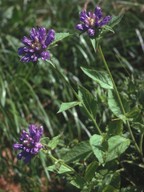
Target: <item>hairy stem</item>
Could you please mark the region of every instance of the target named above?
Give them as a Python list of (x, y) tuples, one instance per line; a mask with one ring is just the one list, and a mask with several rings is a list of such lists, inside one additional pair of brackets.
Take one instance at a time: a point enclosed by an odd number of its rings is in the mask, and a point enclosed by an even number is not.
[[(126, 114), (121, 98), (116, 85), (112, 75), (110, 71), (107, 63), (105, 59), (104, 55), (102, 51), (101, 46), (99, 46), (98, 49), (100, 55), (106, 69), (110, 77), (113, 84), (114, 89), (118, 99), (121, 109), (123, 113), (124, 116)], [(133, 142), (138, 152), (141, 156), (143, 156), (142, 152), (138, 145), (137, 144), (132, 131), (130, 125), (128, 121), (126, 121), (129, 132), (131, 136)]]

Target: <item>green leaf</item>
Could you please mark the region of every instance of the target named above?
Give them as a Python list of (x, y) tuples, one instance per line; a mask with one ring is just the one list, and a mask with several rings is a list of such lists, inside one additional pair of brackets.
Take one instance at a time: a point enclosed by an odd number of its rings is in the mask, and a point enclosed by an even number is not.
[(103, 190), (103, 192), (119, 192), (119, 190), (110, 185), (107, 185)]
[(62, 157), (62, 159), (66, 162), (72, 162), (78, 160), (83, 159), (89, 154), (92, 152), (91, 146), (90, 146), (88, 141), (84, 141), (80, 143), (75, 146)]
[(55, 149), (59, 142), (61, 135), (59, 135), (54, 137), (49, 141), (48, 146), (50, 149), (51, 147), (51, 150)]
[(93, 47), (94, 51), (96, 51), (96, 39), (95, 38), (93, 39), (90, 38), (91, 43)]
[(82, 71), (89, 77), (98, 83), (102, 88), (109, 89), (113, 89), (113, 85), (111, 80), (109, 76), (106, 72), (102, 71), (97, 71), (93, 69), (89, 69), (82, 67), (81, 66)]
[(83, 188), (85, 184), (85, 180), (81, 177), (79, 176), (77, 176), (71, 180), (70, 183), (79, 189), (82, 189)]
[(143, 192), (143, 185), (142, 187), (134, 186), (128, 186), (130, 187), (122, 188), (121, 187), (121, 192)]
[(111, 186), (110, 188), (114, 190), (111, 191), (115, 190), (113, 191), (117, 191), (119, 192), (120, 184), (120, 174), (116, 172), (115, 173), (115, 168), (114, 170), (110, 168), (108, 169), (112, 171), (110, 171), (106, 170), (108, 171), (105, 175), (102, 181), (102, 187), (101, 191), (106, 191), (104, 190), (108, 191), (107, 190), (110, 191), (108, 190), (109, 188), (110, 187), (106, 188), (108, 187), (106, 186)]
[(67, 166), (63, 164), (64, 165), (61, 165), (58, 171), (59, 174), (61, 174), (73, 172), (72, 169), (68, 168)]
[(109, 31), (113, 33), (115, 33), (113, 29), (108, 25), (104, 25), (106, 26), (103, 26), (102, 31), (101, 33), (105, 33)]
[(118, 157), (128, 148), (130, 144), (130, 140), (124, 137), (117, 135), (118, 136), (114, 136), (108, 139), (108, 149), (107, 153), (106, 162), (110, 161)]
[(39, 155), (43, 169), (45, 172), (47, 178), (49, 181), (50, 177), (49, 172), (46, 167), (47, 167), (46, 162), (46, 155), (41, 151), (40, 150)]
[(104, 145), (102, 145), (104, 140), (102, 136), (100, 135), (94, 134), (96, 135), (91, 136), (90, 139), (90, 144), (94, 153), (94, 154), (100, 163), (103, 164), (104, 162), (105, 151), (106, 149), (102, 146)]
[(118, 135), (122, 135), (123, 131), (123, 121), (121, 120), (117, 120), (110, 122), (108, 125), (108, 132), (107, 132), (109, 136)]
[(19, 45), (19, 40), (16, 38), (10, 35), (6, 35), (6, 40), (7, 38), (8, 43), (13, 49), (14, 50), (16, 51), (18, 49)]
[(96, 106), (97, 108), (97, 103), (93, 95), (85, 88), (81, 86), (79, 88), (79, 98), (82, 104), (86, 107), (89, 112), (89, 113), (93, 115), (94, 118), (96, 114), (96, 108), (97, 110)]
[(61, 163), (64, 163), (61, 161), (59, 161), (53, 165), (47, 167), (47, 170), (53, 172), (60, 174), (68, 173), (73, 172), (72, 169), (71, 169), (65, 165)]
[(143, 124), (139, 122), (132, 122), (132, 127), (136, 129), (140, 130), (141, 133), (144, 134), (144, 124)]
[(7, 8), (3, 13), (2, 17), (5, 19), (11, 19), (13, 15), (14, 10), (14, 6), (10, 6), (9, 8), (8, 6), (8, 10)]
[(127, 118), (132, 120), (135, 121), (139, 118), (141, 111), (140, 107), (137, 107), (137, 106), (133, 108), (127, 113), (126, 112), (126, 116)]
[(111, 183), (110, 184), (117, 189), (119, 189), (121, 185), (121, 180), (120, 173), (119, 172), (115, 172), (114, 170), (113, 178), (112, 176)]
[(56, 172), (56, 170), (55, 165), (50, 165), (52, 166), (49, 166), (46, 168), (47, 170), (52, 172)]
[(109, 21), (109, 26), (113, 28), (114, 26), (119, 24), (124, 15), (123, 14), (116, 16), (112, 16), (112, 18), (110, 22)]
[(72, 101), (74, 102), (70, 102), (62, 103), (58, 112), (56, 113), (60, 113), (67, 110), (80, 104), (80, 102), (78, 101)]
[(55, 40), (50, 44), (52, 45), (58, 42), (71, 35), (70, 33), (56, 33), (55, 36)]
[(85, 175), (85, 179), (88, 183), (95, 175), (96, 169), (98, 168), (99, 164), (97, 161), (94, 161), (88, 165), (86, 169)]
[(110, 109), (114, 114), (116, 116), (123, 120), (127, 119), (126, 118), (126, 116), (125, 118), (120, 107), (120, 104), (119, 103), (116, 95), (113, 91), (109, 90), (108, 93), (108, 105)]

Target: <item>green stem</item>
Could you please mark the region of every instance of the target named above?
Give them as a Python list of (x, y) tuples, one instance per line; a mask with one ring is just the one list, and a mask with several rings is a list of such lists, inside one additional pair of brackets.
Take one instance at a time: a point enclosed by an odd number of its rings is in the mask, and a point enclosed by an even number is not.
[[(59, 74), (64, 80), (67, 86), (70, 87), (73, 93), (78, 100), (79, 102), (79, 97), (75, 90), (73, 88), (70, 84), (68, 80), (61, 72), (62, 71), (59, 71), (59, 70), (53, 63), (49, 61), (49, 62), (54, 69), (55, 69), (57, 73), (60, 73)], [(84, 104), (83, 105), (83, 106), (87, 113), (90, 119), (91, 119), (95, 126), (99, 134), (102, 135), (102, 133), (95, 119), (90, 113)]]
[(144, 134), (142, 134), (140, 138), (140, 149), (143, 155), (143, 144)]
[(75, 172), (75, 170), (71, 167), (64, 163), (64, 161), (57, 159), (51, 154), (48, 154), (50, 159), (54, 162), (60, 162), (61, 164), (62, 165), (63, 165), (69, 169), (73, 172)]
[[(99, 52), (105, 67), (110, 77), (113, 84), (114, 89), (118, 99), (121, 109), (124, 115), (126, 114), (122, 101), (117, 88), (114, 80), (110, 71), (107, 63), (105, 59), (104, 55), (100, 46), (99, 45), (98, 50)], [(137, 144), (132, 131), (130, 125), (128, 121), (126, 121), (128, 128), (129, 131), (131, 136), (132, 140), (133, 141), (136, 148), (140, 155), (143, 156), (142, 152)]]

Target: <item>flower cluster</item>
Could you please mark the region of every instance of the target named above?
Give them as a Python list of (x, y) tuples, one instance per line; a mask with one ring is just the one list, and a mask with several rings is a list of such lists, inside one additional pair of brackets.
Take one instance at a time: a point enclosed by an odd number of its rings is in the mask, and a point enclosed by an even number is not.
[(77, 29), (83, 32), (87, 32), (90, 37), (94, 37), (96, 33), (96, 31), (99, 27), (100, 28), (105, 25), (111, 20), (111, 16), (107, 16), (103, 18), (101, 8), (97, 6), (98, 7), (96, 7), (94, 12), (86, 12), (85, 10), (80, 13), (80, 20), (82, 23), (76, 25), (76, 29)]
[(30, 125), (29, 126), (29, 133), (24, 130), (22, 130), (22, 132), (19, 141), (20, 139), (20, 143), (15, 143), (13, 146), (14, 149), (17, 150), (21, 150), (21, 151), (17, 156), (18, 160), (23, 159), (25, 163), (28, 163), (31, 159), (33, 157), (38, 153), (43, 146), (40, 142), (39, 143), (41, 137), (43, 133), (43, 127), (41, 126), (36, 125), (32, 124)]
[(21, 59), (22, 62), (30, 62), (30, 61), (34, 62), (38, 61), (39, 58), (43, 59), (41, 60), (46, 60), (50, 58), (50, 55), (48, 51), (46, 50), (49, 45), (50, 44), (54, 41), (55, 37), (55, 31), (52, 29), (47, 32), (47, 30), (43, 27), (38, 27), (36, 28), (32, 28), (30, 32), (30, 36), (28, 37), (24, 36), (22, 40), (22, 42), (24, 45), (24, 46), (19, 48), (18, 50), (18, 54), (22, 56)]

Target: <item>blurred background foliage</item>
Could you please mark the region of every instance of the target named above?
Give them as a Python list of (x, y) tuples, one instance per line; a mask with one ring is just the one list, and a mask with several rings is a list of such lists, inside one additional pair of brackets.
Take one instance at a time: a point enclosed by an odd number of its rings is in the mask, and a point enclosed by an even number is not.
[[(98, 105), (97, 110), (97, 122), (104, 130), (110, 122), (111, 114), (107, 106), (105, 92), (97, 84), (86, 77), (81, 71), (80, 66), (93, 66), (93, 68), (98, 69), (103, 67), (102, 63), (96, 55), (90, 45), (88, 37), (84, 35), (80, 36), (75, 29), (75, 25), (79, 22), (79, 13), (84, 6), (86, 0), (54, 0), (39, 0), (35, 1), (31, 0), (0, 0), (0, 99), (0, 176), (0, 191), (33, 191), (37, 192), (42, 191), (74, 191), (74, 189), (68, 186), (64, 178), (60, 178), (56, 175), (50, 175), (45, 168), (51, 163), (42, 155), (31, 162), (29, 166), (24, 165), (23, 162), (17, 162), (16, 155), (12, 149), (12, 144), (16, 141), (21, 130), (26, 127), (30, 123), (38, 123), (43, 125), (45, 130), (45, 136), (51, 137), (63, 132), (62, 140), (60, 144), (61, 149), (65, 145), (71, 146), (83, 139), (87, 139), (91, 134), (96, 133), (90, 120), (86, 118), (84, 113), (77, 107), (61, 114), (57, 114), (59, 107), (62, 102), (72, 101), (76, 99), (61, 77), (46, 63), (21, 63), (17, 54), (17, 50), (21, 45), (21, 40), (24, 35), (27, 36), (31, 28), (37, 26), (44, 26), (49, 29), (52, 28), (57, 32), (69, 32), (73, 35), (65, 39), (56, 46), (51, 49), (51, 56), (55, 61), (57, 66), (70, 80), (73, 86), (77, 91), (77, 85), (81, 84), (91, 91), (96, 97)], [(138, 118), (139, 122), (143, 123), (144, 105), (144, 41), (144, 24), (143, 20), (144, 10), (144, 5), (143, 0), (134, 0), (128, 1), (112, 0), (98, 1), (94, 0), (89, 2), (88, 7), (93, 10), (96, 4), (100, 4), (105, 14), (116, 15), (120, 13), (125, 13), (121, 22), (115, 29), (115, 34), (111, 33), (107, 34), (102, 43), (103, 50), (121, 95), (124, 97), (127, 104), (127, 109), (133, 109), (134, 113), (134, 118)], [(138, 185), (142, 185), (141, 174), (137, 171), (131, 176), (135, 178), (138, 177), (136, 181)], [(135, 129), (134, 131), (139, 140), (139, 130)], [(129, 183), (124, 180), (123, 185), (127, 185)]]

